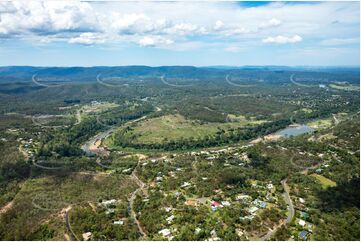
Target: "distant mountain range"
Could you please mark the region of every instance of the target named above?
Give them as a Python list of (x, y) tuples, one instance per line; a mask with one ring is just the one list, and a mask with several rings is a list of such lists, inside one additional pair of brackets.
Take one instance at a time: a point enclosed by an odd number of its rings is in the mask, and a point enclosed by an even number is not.
[(142, 66), (114, 66), (78, 67), (43, 67), (21, 66), (7, 66), (5, 67), (0, 67), (0, 82), (27, 81), (31, 81), (32, 76), (36, 75), (39, 77), (60, 77), (79, 82), (88, 81), (95, 81), (98, 74), (110, 76), (129, 77), (135, 77), (139, 76), (146, 77), (156, 77), (163, 76), (179, 78), (197, 78), (201, 79), (210, 78), (223, 78), (228, 74), (237, 76), (241, 75), (252, 76), (259, 75), (268, 76), (277, 73), (287, 73), (288, 75), (292, 72), (313, 73), (319, 75), (329, 75), (349, 78), (351, 82), (355, 82), (359, 75), (360, 71), (358, 67), (306, 67), (270, 66), (243, 66), (239, 67), (229, 66), (213, 66), (205, 67), (183, 66), (162, 66), (158, 67)]

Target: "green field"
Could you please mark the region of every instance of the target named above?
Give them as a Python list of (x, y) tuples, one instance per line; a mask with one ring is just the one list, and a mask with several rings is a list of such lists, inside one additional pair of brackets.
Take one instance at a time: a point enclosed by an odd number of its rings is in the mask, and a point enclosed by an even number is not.
[(352, 91), (356, 91), (360, 90), (360, 87), (359, 86), (349, 85), (342, 85), (330, 84), (329, 86), (332, 88), (341, 90)]
[(135, 137), (134, 142), (149, 144), (154, 143), (160, 143), (166, 140), (175, 140), (184, 139), (192, 137), (197, 138), (214, 135), (218, 131), (221, 129), (225, 130), (231, 128), (235, 128), (248, 125), (255, 125), (261, 122), (259, 121), (248, 121), (244, 119), (237, 122), (221, 123), (202, 123), (198, 121), (185, 119), (182, 115), (167, 115), (165, 116), (159, 117), (143, 121), (138, 123), (134, 126), (132, 131), (126, 135)]
[(321, 175), (317, 174), (311, 174), (311, 176), (317, 179), (321, 184), (323, 188), (334, 187), (336, 186), (336, 182), (333, 181)]
[(322, 129), (331, 127), (333, 125), (333, 121), (332, 118), (327, 118), (325, 119), (319, 119), (315, 121), (308, 122), (307, 125), (311, 127), (311, 128), (318, 129)]

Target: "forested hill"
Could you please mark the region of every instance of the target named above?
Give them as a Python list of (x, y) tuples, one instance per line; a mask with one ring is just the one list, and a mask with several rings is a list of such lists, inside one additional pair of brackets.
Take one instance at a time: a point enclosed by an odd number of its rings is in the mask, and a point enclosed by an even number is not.
[(275, 82), (288, 80), (290, 76), (295, 73), (304, 77), (311, 75), (314, 78), (333, 81), (346, 81), (350, 83), (359, 83), (359, 68), (355, 67), (297, 67), (275, 66), (254, 66), (232, 67), (223, 66), (205, 67), (183, 66), (162, 66), (158, 67), (140, 66), (120, 66), (108, 67), (104, 66), (90, 67), (42, 67), (20, 66), (8, 66), (6, 67), (0, 67), (0, 82), (26, 81), (30, 81), (33, 75), (45, 78), (53, 78), (60, 77), (64, 79), (63, 81), (69, 80), (82, 82), (87, 81), (96, 81), (96, 76), (100, 74), (111, 77), (159, 77), (164, 75), (168, 77), (179, 78), (202, 79), (217, 78), (225, 78), (226, 75), (236, 76), (250, 79), (261, 79), (270, 82)]

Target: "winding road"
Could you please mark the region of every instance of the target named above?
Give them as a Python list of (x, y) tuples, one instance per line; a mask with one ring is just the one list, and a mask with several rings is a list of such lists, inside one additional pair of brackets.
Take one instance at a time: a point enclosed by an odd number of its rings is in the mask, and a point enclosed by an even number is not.
[(139, 187), (132, 193), (129, 199), (129, 203), (128, 208), (130, 215), (134, 220), (137, 226), (139, 231), (142, 236), (142, 239), (146, 240), (147, 236), (142, 227), (138, 219), (134, 210), (134, 201), (138, 192), (144, 189), (145, 185), (138, 177), (136, 174), (136, 168), (138, 167), (139, 163), (139, 161), (137, 167), (135, 167), (131, 175), (132, 178), (136, 183)]
[(70, 236), (72, 241), (79, 241), (79, 240), (76, 235), (73, 231), (70, 224), (69, 219), (69, 212), (72, 208), (71, 206), (67, 208), (66, 209), (65, 218), (66, 226), (69, 232), (70, 232)]
[(292, 74), (290, 77), (290, 81), (294, 84), (298, 86), (305, 87), (315, 87), (315, 86), (303, 84), (296, 82), (293, 78), (295, 74)]
[(231, 85), (233, 86), (240, 87), (251, 87), (256, 85), (244, 85), (233, 83), (233, 82), (229, 80), (229, 76), (228, 74), (225, 78), (226, 82)]
[(193, 86), (193, 84), (189, 84), (181, 85), (168, 83), (167, 80), (166, 82), (164, 76), (162, 76), (160, 77), (162, 82), (166, 85), (174, 87), (188, 87)]
[(76, 125), (80, 124), (82, 120), (81, 117), (80, 109), (79, 108), (76, 112), (76, 119), (77, 119), (76, 123), (73, 124)]

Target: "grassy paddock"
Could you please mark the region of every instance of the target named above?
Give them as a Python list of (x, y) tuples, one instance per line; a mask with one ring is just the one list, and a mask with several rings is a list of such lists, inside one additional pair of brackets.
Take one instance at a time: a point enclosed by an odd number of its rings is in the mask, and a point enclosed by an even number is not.
[(136, 124), (134, 128), (128, 135), (135, 137), (135, 142), (146, 143), (160, 143), (166, 140), (178, 140), (184, 138), (188, 138), (192, 137), (196, 138), (200, 138), (204, 137), (208, 135), (214, 135), (218, 130), (223, 129), (235, 128), (248, 125), (255, 125), (259, 124), (259, 121), (247, 121), (246, 119), (238, 120), (237, 122), (221, 123), (202, 123), (198, 121), (185, 119), (182, 115), (168, 115), (159, 117), (143, 121)]
[(336, 182), (333, 181), (321, 175), (317, 174), (312, 174), (309, 176), (311, 176), (317, 179), (321, 184), (323, 188), (334, 187), (336, 186)]

